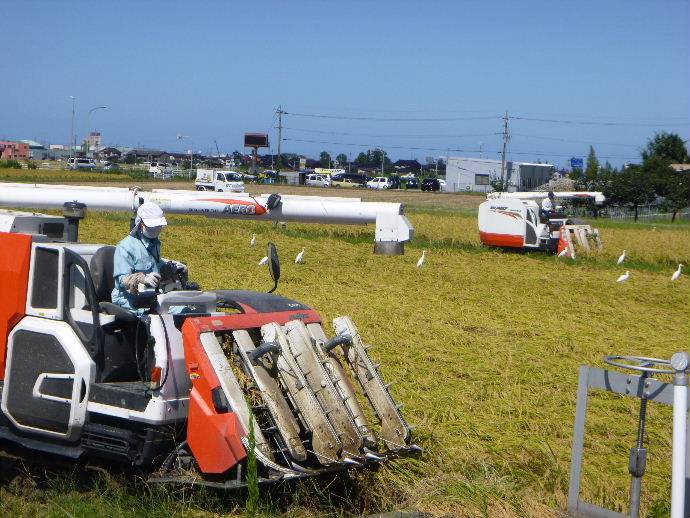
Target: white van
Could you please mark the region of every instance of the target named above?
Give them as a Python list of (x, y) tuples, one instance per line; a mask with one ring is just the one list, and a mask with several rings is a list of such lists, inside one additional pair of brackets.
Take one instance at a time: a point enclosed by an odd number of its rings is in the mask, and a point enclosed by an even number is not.
[(87, 158), (80, 158), (74, 157), (68, 159), (67, 163), (69, 168), (74, 170), (79, 169), (94, 169), (97, 167), (95, 161), (95, 160)]
[(330, 176), (317, 174), (307, 174), (305, 181), (305, 185), (309, 186), (326, 187), (331, 187), (331, 180)]

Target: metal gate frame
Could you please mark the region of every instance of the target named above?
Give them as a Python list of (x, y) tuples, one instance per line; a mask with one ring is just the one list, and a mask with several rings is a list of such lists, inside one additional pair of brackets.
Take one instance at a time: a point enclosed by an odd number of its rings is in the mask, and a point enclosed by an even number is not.
[[(590, 518), (637, 518), (637, 513), (633, 514), (633, 502), (640, 499), (640, 483), (631, 483), (630, 514), (624, 514), (589, 503), (580, 499), (581, 474), (584, 450), (584, 440), (588, 401), (589, 388), (601, 390), (639, 399), (644, 397), (648, 400), (673, 407), (673, 383), (661, 382), (653, 378), (632, 374), (625, 374), (614, 371), (583, 365), (579, 371), (576, 411), (574, 426), (568, 502), (568, 512), (575, 517)], [(687, 441), (685, 469), (685, 480), (686, 494), (690, 494), (690, 420), (687, 421)], [(684, 516), (690, 516), (690, 497), (685, 502)]]

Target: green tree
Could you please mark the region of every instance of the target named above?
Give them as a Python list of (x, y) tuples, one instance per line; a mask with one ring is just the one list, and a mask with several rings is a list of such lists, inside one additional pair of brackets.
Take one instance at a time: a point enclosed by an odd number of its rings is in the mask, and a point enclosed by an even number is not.
[(610, 202), (622, 204), (631, 206), (635, 210), (634, 218), (636, 222), (638, 219), (638, 212), (639, 206), (651, 202), (655, 196), (655, 191), (653, 179), (643, 167), (638, 165), (629, 165), (617, 174), (611, 174), (607, 182), (603, 187), (604, 189), (603, 193)]
[(320, 162), (321, 166), (325, 168), (329, 168), (331, 163), (331, 158), (330, 154), (326, 151), (322, 151), (320, 154)]
[(347, 160), (347, 155), (343, 153), (341, 153), (336, 156), (336, 160), (340, 166), (343, 166), (347, 164), (348, 158)]
[(596, 182), (597, 176), (599, 172), (600, 166), (593, 147), (591, 145), (590, 148), (586, 163), (586, 167), (584, 173), (585, 178), (588, 184), (593, 184)]
[(685, 163), (689, 161), (688, 152), (684, 142), (679, 135), (672, 133), (662, 132), (656, 134), (653, 138), (649, 140), (646, 147), (642, 153), (642, 157), (645, 161), (651, 158), (656, 157), (665, 159), (672, 163)]
[(648, 176), (653, 184), (656, 195), (663, 197), (667, 206), (673, 212), (672, 219), (673, 223), (676, 218), (677, 212), (690, 204), (690, 177), (685, 173), (681, 173), (674, 170), (670, 165), (670, 161), (657, 155), (646, 159), (643, 164), (642, 168)]
[(361, 152), (360, 152), (354, 162), (358, 166), (369, 163), (369, 157), (367, 153)]

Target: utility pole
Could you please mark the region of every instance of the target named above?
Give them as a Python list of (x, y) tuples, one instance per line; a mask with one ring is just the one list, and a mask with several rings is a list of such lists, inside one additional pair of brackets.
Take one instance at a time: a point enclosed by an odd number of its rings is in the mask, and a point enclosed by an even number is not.
[(509, 130), (509, 118), (508, 113), (506, 110), (503, 120), (504, 121), (503, 138), (502, 161), (501, 168), (501, 183), (503, 188), (505, 189), (506, 158), (506, 152), (507, 144), (510, 139)]
[(276, 112), (278, 115), (278, 171), (281, 165), (281, 154), (282, 132), (282, 115), (285, 113), (282, 109), (282, 105), (279, 106)]
[(479, 150), (480, 155), (480, 159), (483, 158), (483, 151), (484, 143), (482, 142), (480, 142), (480, 152)]
[(384, 170), (385, 156), (385, 152), (382, 148), (381, 153), (381, 176), (384, 176)]

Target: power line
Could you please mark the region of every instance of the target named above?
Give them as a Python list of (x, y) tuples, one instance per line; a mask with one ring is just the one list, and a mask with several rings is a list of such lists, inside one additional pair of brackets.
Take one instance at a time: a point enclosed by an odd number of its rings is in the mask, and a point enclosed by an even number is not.
[[(389, 117), (367, 116), (355, 116), (309, 113), (285, 112), (283, 114), (298, 117), (340, 120), (377, 121), (400, 122), (432, 122), (455, 121), (490, 120), (504, 120), (505, 116), (490, 115), (486, 116), (446, 117)], [(579, 120), (557, 119), (522, 116), (511, 116), (510, 119), (535, 122), (574, 125), (651, 127), (676, 126), (690, 126), (690, 122), (686, 119), (682, 122), (675, 121), (671, 122), (658, 122), (653, 123), (643, 122), (605, 121)]]
[(391, 138), (457, 138), (480, 137), (499, 135), (503, 135), (501, 132), (474, 134), (453, 135), (451, 134), (377, 134), (363, 133), (341, 132), (300, 128), (282, 126), (284, 130), (288, 130), (308, 133), (351, 136), (360, 136), (384, 138), (390, 137)]
[(430, 122), (453, 121), (485, 120), (500, 119), (500, 116), (483, 116), (461, 117), (385, 117), (363, 116), (355, 116), (333, 115), (284, 112), (287, 115), (298, 117), (342, 120), (375, 121), (400, 122)]
[(516, 133), (511, 134), (516, 136), (539, 139), (557, 141), (567, 143), (577, 143), (590, 145), (594, 144), (601, 145), (622, 146), (627, 147), (638, 148), (641, 146), (637, 145), (620, 143), (607, 142), (599, 141), (590, 141), (576, 140), (566, 139), (555, 137), (551, 137)]
[[(489, 151), (478, 149), (448, 148), (448, 147), (441, 148), (427, 147), (401, 146), (384, 146), (389, 149), (395, 149), (425, 151), (448, 151), (474, 153), (478, 153), (482, 152), (499, 155), (502, 154), (502, 151)], [(320, 144), (336, 146), (349, 146), (373, 149), (381, 149), (384, 147), (379, 144), (369, 144), (313, 140), (303, 139), (296, 139), (284, 138), (283, 141), (306, 143)], [(536, 151), (511, 151), (507, 154), (514, 155), (522, 155), (541, 156), (562, 157), (571, 158), (572, 154), (549, 153)], [(598, 155), (598, 158), (634, 160), (639, 157), (634, 157), (619, 155)]]
[(676, 126), (690, 126), (690, 122), (686, 122), (680, 123), (676, 122), (654, 123), (628, 122), (600, 121), (565, 120), (555, 119), (536, 118), (519, 116), (512, 116), (511, 119), (535, 122), (550, 123), (574, 125), (612, 126), (651, 127)]
[[(312, 143), (330, 145), (349, 146), (376, 149), (382, 149), (383, 146), (379, 144), (365, 144), (340, 142), (322, 141), (302, 139), (298, 139), (284, 138), (283, 141), (287, 141), (305, 143)], [(422, 147), (402, 146), (388, 146), (387, 144), (386, 148), (391, 149), (416, 150), (423, 151), (443, 151), (472, 152), (479, 152), (479, 149), (470, 149), (450, 148), (446, 147), (442, 148)]]

